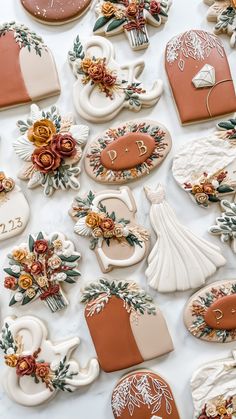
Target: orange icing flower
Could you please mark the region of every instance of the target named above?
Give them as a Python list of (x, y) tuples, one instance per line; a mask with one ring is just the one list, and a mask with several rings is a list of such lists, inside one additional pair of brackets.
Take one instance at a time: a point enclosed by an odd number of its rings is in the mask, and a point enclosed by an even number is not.
[(12, 254), (14, 260), (18, 261), (20, 262), (24, 260), (27, 255), (27, 250), (25, 249), (19, 249), (21, 248), (14, 250)]
[(53, 135), (56, 134), (56, 128), (52, 121), (48, 119), (41, 119), (43, 120), (36, 121), (30, 129), (29, 127), (28, 134), (28, 139), (37, 147), (45, 146), (49, 144), (51, 140)]
[(203, 185), (203, 191), (208, 194), (213, 194), (215, 193), (215, 189), (211, 183), (207, 183)]
[(133, 2), (127, 7), (126, 14), (127, 12), (127, 16), (131, 17), (135, 17), (138, 11), (138, 5), (134, 2)]
[(95, 83), (101, 83), (103, 79), (105, 73), (105, 69), (104, 62), (100, 61), (102, 62), (97, 63), (93, 63), (88, 69), (88, 75), (92, 80)]
[(43, 379), (44, 379), (45, 377), (46, 379), (50, 372), (50, 367), (48, 363), (40, 363), (36, 364), (35, 375), (36, 373), (36, 377), (37, 376)]
[(116, 10), (116, 8), (111, 2), (107, 1), (103, 3), (101, 11), (104, 16), (108, 18), (112, 17), (114, 14)]
[(195, 196), (196, 193), (200, 193), (203, 192), (203, 189), (201, 185), (194, 185), (192, 189), (192, 192)]
[(84, 72), (87, 73), (90, 66), (93, 64), (93, 60), (91, 58), (87, 58), (87, 57), (83, 59), (81, 63), (81, 67)]
[(94, 228), (98, 226), (100, 221), (100, 218), (98, 214), (94, 212), (90, 212), (86, 217), (86, 220), (85, 221), (87, 226), (91, 228)]
[(105, 217), (106, 218), (102, 219), (99, 225), (99, 226), (104, 232), (107, 231), (111, 231), (113, 230), (115, 225), (113, 220), (111, 218)]
[(0, 174), (0, 181), (4, 180), (5, 179), (5, 175), (4, 172), (1, 171)]
[(18, 359), (18, 356), (16, 354), (12, 354), (10, 355), (6, 355), (5, 357), (5, 361), (6, 365), (13, 368), (14, 367), (16, 367)]
[(21, 288), (26, 290), (27, 289), (32, 286), (33, 280), (32, 282), (32, 277), (28, 274), (24, 274), (20, 275), (20, 276), (18, 280), (18, 284)]

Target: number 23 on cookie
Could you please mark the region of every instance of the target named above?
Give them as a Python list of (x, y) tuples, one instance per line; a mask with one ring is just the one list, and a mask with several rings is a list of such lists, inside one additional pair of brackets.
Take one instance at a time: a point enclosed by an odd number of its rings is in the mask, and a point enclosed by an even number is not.
[(17, 217), (13, 219), (11, 219), (6, 223), (0, 223), (0, 235), (2, 235), (11, 231), (22, 228), (23, 224), (22, 219), (21, 217)]

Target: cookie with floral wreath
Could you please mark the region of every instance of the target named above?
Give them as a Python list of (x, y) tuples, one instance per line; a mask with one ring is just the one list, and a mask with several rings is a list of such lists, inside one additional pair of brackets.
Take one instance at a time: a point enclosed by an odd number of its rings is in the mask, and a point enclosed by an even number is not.
[(235, 48), (236, 44), (236, 0), (203, 0), (210, 7), (207, 14), (207, 20), (210, 22), (215, 22), (214, 32), (217, 34), (222, 34), (220, 33), (226, 34), (231, 37), (230, 40), (230, 46)]
[(186, 306), (184, 313), (184, 319), (186, 327), (191, 334), (197, 338), (207, 341), (221, 343), (236, 341), (236, 280), (225, 280), (216, 282), (215, 282), (201, 289), (191, 297)]
[(149, 43), (149, 37), (147, 31), (147, 24), (157, 27), (166, 22), (168, 18), (168, 12), (172, 2), (171, 0), (162, 0), (161, 2), (154, 0), (117, 0), (113, 1), (105, 0), (98, 0), (95, 9), (98, 18), (95, 23), (93, 30), (94, 34), (110, 36), (118, 34), (124, 31), (129, 41), (130, 46), (134, 50), (140, 50), (148, 47)]
[(69, 303), (61, 286), (62, 283), (75, 284), (80, 274), (78, 267), (81, 254), (76, 251), (73, 243), (65, 238), (64, 234), (56, 232), (48, 235), (40, 231), (37, 235), (30, 235), (27, 243), (22, 243), (14, 248), (8, 255), (8, 267), (3, 268), (6, 275), (3, 283), (5, 288), (12, 291), (12, 296), (9, 303), (9, 307), (18, 304), (23, 306), (39, 298), (43, 302), (48, 306), (52, 313), (65, 308)]
[(121, 184), (138, 179), (148, 174), (161, 164), (171, 149), (172, 142), (170, 134), (166, 128), (162, 124), (149, 120), (132, 120), (108, 129), (89, 144), (85, 158), (85, 168), (88, 175), (98, 182), (105, 183), (114, 183)]
[(19, 186), (15, 184), (14, 180), (6, 175), (3, 171), (0, 171), (0, 241), (5, 240), (19, 234), (23, 231), (26, 226), (28, 222), (30, 213), (30, 209), (28, 203)]
[(67, 393), (73, 392), (79, 388), (89, 384), (95, 380), (99, 373), (99, 366), (96, 359), (91, 359), (86, 368), (80, 369), (78, 362), (70, 357), (80, 343), (80, 339), (77, 337), (68, 338), (58, 343), (52, 343), (48, 338), (48, 331), (45, 325), (39, 318), (32, 316), (23, 316), (21, 317), (7, 317), (4, 321), (1, 332), (0, 339), (0, 348), (3, 355), (6, 367), (5, 375), (2, 381), (5, 390), (9, 397), (15, 402), (22, 405), (30, 407), (36, 406), (51, 400), (60, 391)]
[(136, 206), (131, 190), (127, 187), (122, 187), (117, 190), (105, 190), (100, 192), (94, 193), (90, 191), (84, 196), (77, 195), (69, 211), (70, 216), (76, 221), (74, 228), (75, 233), (90, 239), (90, 249), (95, 251), (102, 272), (108, 272), (117, 267), (122, 268), (134, 265), (138, 263), (145, 257), (148, 247), (149, 235), (148, 231), (137, 223), (135, 218)]
[(17, 124), (21, 134), (13, 144), (14, 149), (17, 155), (25, 162), (21, 170), (18, 175), (20, 179), (29, 181), (27, 187), (31, 189), (42, 185), (45, 196), (51, 196), (55, 190), (60, 189), (64, 190), (70, 188), (76, 190), (80, 189), (80, 184), (77, 178), (81, 171), (79, 164), (82, 154), (82, 150), (87, 140), (89, 130), (87, 126), (74, 124), (73, 115), (62, 116), (59, 110), (56, 106), (52, 106), (48, 111), (40, 110), (36, 104), (31, 106), (31, 112), (29, 118), (25, 121), (19, 120)]

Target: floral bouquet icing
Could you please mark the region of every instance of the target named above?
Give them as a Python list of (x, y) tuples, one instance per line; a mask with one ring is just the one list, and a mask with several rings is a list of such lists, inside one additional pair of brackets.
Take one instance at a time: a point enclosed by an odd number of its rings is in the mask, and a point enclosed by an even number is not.
[(33, 188), (40, 185), (44, 188), (45, 195), (50, 196), (57, 189), (79, 189), (80, 185), (77, 178), (80, 172), (78, 165), (82, 155), (82, 149), (88, 137), (88, 127), (83, 125), (74, 125), (72, 116), (62, 117), (58, 109), (54, 106), (48, 111), (40, 110), (36, 105), (32, 105), (30, 118), (26, 121), (18, 121), (17, 125), (20, 129), (21, 135), (13, 145), (16, 153), (26, 163), (19, 174), (19, 179), (28, 180), (28, 188)]
[(6, 194), (14, 189), (15, 185), (15, 184), (14, 180), (8, 177), (1, 171), (0, 174), (0, 202), (3, 201), (5, 201), (6, 197)]
[(39, 298), (46, 303), (52, 312), (55, 312), (66, 307), (68, 303), (59, 283), (63, 282), (73, 284), (81, 273), (78, 270), (78, 262), (80, 258), (80, 254), (75, 251), (73, 243), (65, 238), (64, 234), (58, 233), (53, 233), (48, 236), (41, 232), (35, 237), (30, 234), (28, 243), (24, 243), (17, 247), (8, 255), (9, 263), (9, 267), (3, 270), (8, 276), (5, 277), (4, 284), (5, 288), (12, 290), (14, 293), (9, 304), (11, 306), (17, 303), (25, 305), (37, 298)]
[(218, 397), (215, 399), (208, 401), (205, 405), (200, 414), (196, 416), (196, 419), (206, 419), (210, 418), (221, 419), (232, 419), (236, 418), (236, 395), (225, 400), (223, 397)]

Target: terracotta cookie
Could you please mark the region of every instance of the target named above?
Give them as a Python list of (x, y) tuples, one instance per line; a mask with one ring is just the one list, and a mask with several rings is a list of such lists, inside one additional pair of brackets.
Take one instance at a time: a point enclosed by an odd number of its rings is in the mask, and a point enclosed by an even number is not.
[(19, 318), (9, 317), (5, 319), (1, 333), (0, 339), (0, 347), (4, 354), (6, 369), (4, 380), (2, 380), (5, 390), (8, 395), (14, 402), (27, 406), (36, 406), (46, 402), (53, 398), (59, 390), (66, 392), (73, 392), (79, 388), (92, 382), (96, 379), (99, 373), (99, 366), (96, 359), (91, 359), (86, 369), (80, 370), (79, 364), (75, 360), (71, 359), (72, 352), (78, 347), (80, 340), (78, 337), (70, 338), (55, 344), (47, 339), (48, 332), (43, 322), (36, 317), (32, 316), (24, 316)]
[(177, 107), (181, 121), (184, 124), (197, 122), (208, 119), (235, 112), (236, 108), (236, 99), (233, 81), (226, 54), (223, 45), (218, 37), (202, 30), (190, 30), (171, 39), (168, 43), (166, 49), (165, 62), (166, 70), (170, 85)]
[(56, 106), (52, 106), (48, 111), (42, 110), (35, 104), (31, 106), (30, 117), (25, 121), (18, 121), (17, 124), (21, 134), (13, 144), (14, 149), (17, 155), (25, 162), (21, 170), (18, 175), (19, 178), (28, 181), (28, 188), (31, 189), (42, 185), (45, 196), (51, 196), (55, 190), (60, 189), (64, 190), (69, 189), (79, 190), (80, 186), (78, 178), (81, 171), (79, 165), (80, 160), (82, 156), (82, 150), (87, 140), (89, 130), (87, 126), (74, 124), (74, 119), (72, 115), (62, 116), (59, 110)]
[(236, 340), (236, 280), (226, 280), (224, 281), (218, 281), (203, 288), (192, 296), (188, 302), (184, 314), (184, 320), (187, 328), (195, 337), (212, 342), (230, 342)]
[(0, 66), (0, 110), (35, 101), (60, 94), (60, 85), (54, 60), (52, 55), (49, 49), (43, 42), (42, 38), (35, 33), (31, 31), (23, 24), (18, 24), (14, 22), (0, 24), (0, 61), (5, 64)]
[(109, 129), (100, 135), (93, 141), (89, 145), (85, 159), (85, 164), (86, 172), (95, 180), (102, 183), (115, 183), (120, 184), (135, 180), (150, 173), (153, 169), (160, 165), (170, 150), (172, 142), (170, 134), (164, 126), (154, 121), (146, 120), (133, 120)]
[(149, 235), (147, 230), (137, 224), (135, 219), (136, 205), (131, 190), (127, 187), (122, 187), (118, 190), (105, 190), (94, 194), (91, 190), (85, 197), (76, 196), (69, 213), (76, 222), (74, 230), (78, 235), (90, 237), (90, 249), (95, 250), (102, 272), (109, 272), (115, 267), (124, 267), (131, 266), (139, 262), (145, 257), (148, 245)]
[(236, 0), (203, 0), (210, 7), (207, 14), (207, 20), (210, 22), (216, 22), (214, 29), (215, 34), (225, 33), (231, 37), (230, 42), (231, 47), (236, 47)]
[(224, 359), (220, 359), (209, 362), (198, 368), (193, 375), (191, 381), (191, 385), (194, 408), (194, 418), (199, 419), (210, 419), (214, 418), (219, 419), (234, 419), (236, 416), (236, 392), (234, 383), (236, 379), (236, 352), (232, 350), (232, 356)]
[(86, 11), (90, 4), (91, 0), (27, 0), (21, 0), (21, 3), (28, 13), (34, 17), (34, 18), (42, 23), (52, 25), (59, 25), (73, 21), (79, 18)]
[(49, 235), (41, 232), (36, 236), (29, 235), (28, 243), (23, 243), (15, 247), (9, 255), (8, 253), (9, 267), (4, 268), (4, 272), (9, 276), (5, 276), (4, 287), (14, 292), (9, 304), (11, 306), (17, 304), (25, 305), (38, 298), (44, 302), (50, 308), (51, 312), (55, 312), (64, 308), (69, 304), (61, 287), (62, 282), (71, 284), (75, 283), (80, 274), (78, 270), (78, 265), (80, 257), (80, 253), (76, 252), (73, 243), (65, 238), (62, 233), (53, 233)]
[(171, 389), (167, 382), (157, 374), (149, 370), (138, 370), (129, 373), (119, 380), (113, 391), (111, 403), (113, 412), (115, 418), (128, 419), (180, 419)]
[(111, 120), (124, 108), (137, 112), (143, 107), (151, 107), (155, 105), (161, 96), (163, 89), (163, 84), (161, 80), (157, 80), (148, 92), (137, 78), (143, 71), (145, 64), (143, 60), (139, 60), (120, 65), (115, 59), (115, 52), (113, 46), (110, 41), (102, 37), (96, 36), (90, 38), (82, 44), (78, 35), (74, 42), (73, 48), (68, 55), (68, 59), (74, 74), (77, 79), (73, 89), (73, 97), (75, 106), (80, 116), (87, 120), (97, 123), (103, 122)]
[(230, 202), (226, 200), (222, 200), (221, 202), (221, 206), (224, 211), (219, 218), (218, 216), (216, 220), (216, 225), (210, 226), (209, 231), (211, 234), (220, 236), (221, 240), (223, 243), (227, 242), (232, 245), (231, 246), (234, 253), (236, 253), (236, 204)]
[(10, 238), (21, 233), (24, 229), (28, 223), (30, 211), (28, 203), (26, 199), (21, 191), (20, 187), (16, 185), (13, 179), (6, 176), (4, 172), (0, 172), (0, 241)]
[(165, 354), (173, 350), (173, 344), (164, 318), (160, 310), (152, 304), (152, 298), (145, 293), (135, 282), (116, 281), (110, 282), (102, 278), (99, 282), (91, 284), (85, 288), (81, 301), (86, 304), (85, 311), (85, 316), (96, 351), (101, 368), (106, 372), (110, 372), (130, 367)]
[(110, 36), (118, 34), (124, 31), (129, 41), (130, 45), (133, 50), (140, 50), (148, 47), (149, 43), (149, 39), (146, 25), (149, 24), (155, 27), (159, 27), (161, 24), (166, 22), (168, 18), (168, 12), (172, 2), (171, 0), (163, 0), (159, 2), (155, 0), (150, 1), (139, 1), (129, 0), (125, 1), (119, 0), (115, 2), (111, 2), (106, 0), (97, 0), (96, 11), (98, 18), (94, 26), (93, 30), (95, 34)]

